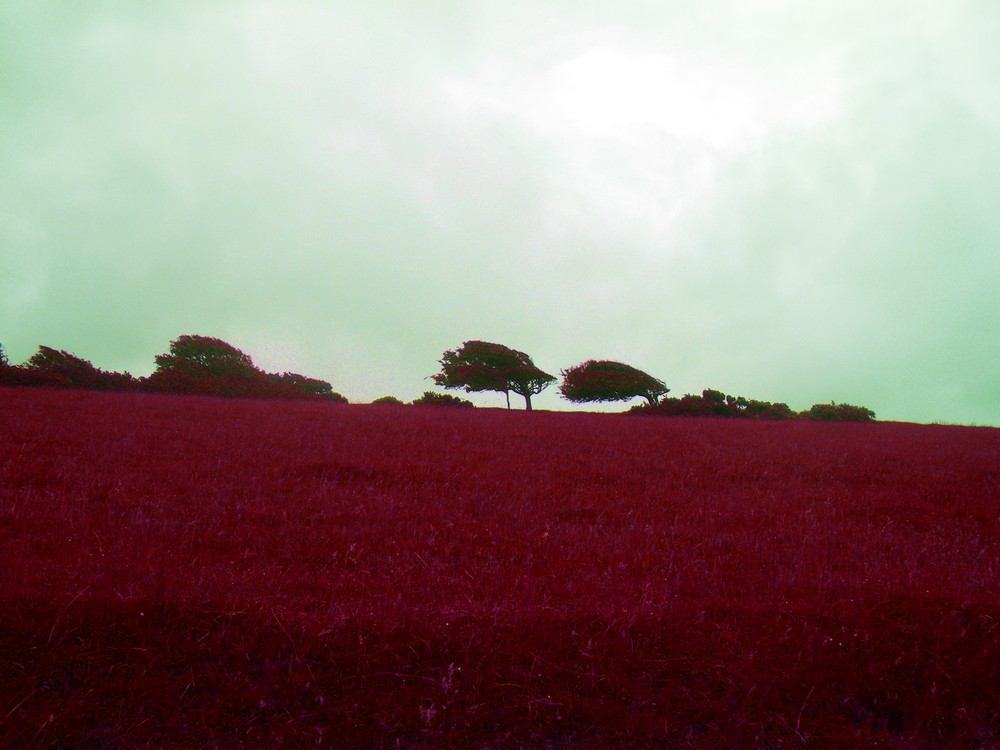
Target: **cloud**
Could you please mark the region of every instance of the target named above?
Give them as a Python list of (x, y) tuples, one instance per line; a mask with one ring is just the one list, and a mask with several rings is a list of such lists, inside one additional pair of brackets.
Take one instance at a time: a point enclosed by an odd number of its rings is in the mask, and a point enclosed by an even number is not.
[[(148, 372), (154, 355), (182, 332), (228, 337), (267, 366), (324, 377), (352, 399), (419, 395), (443, 350), (473, 337), (500, 341), (529, 352), (550, 372), (592, 357), (618, 357), (660, 376), (678, 393), (710, 386), (802, 407), (829, 398), (864, 403), (886, 418), (1000, 422), (997, 376), (996, 174), (1000, 57), (989, 35), (999, 11), (985, 2), (818, 2), (806, 7), (781, 0), (598, 4), (593, 2), (376, 4), (231, 0), (152, 7), (112, 1), (58, 10), (14, 0), (1, 11), (0, 59), (7, 73), (0, 166), (8, 178), (0, 188), (0, 338), (14, 359), (26, 359), (39, 343), (70, 349), (108, 368)], [(560, 407), (554, 394), (544, 394), (539, 406)]]

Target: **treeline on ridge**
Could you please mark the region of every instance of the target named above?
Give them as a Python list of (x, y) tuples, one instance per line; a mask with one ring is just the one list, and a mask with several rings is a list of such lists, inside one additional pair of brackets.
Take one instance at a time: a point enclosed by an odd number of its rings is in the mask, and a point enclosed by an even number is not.
[(874, 412), (865, 407), (841, 403), (817, 404), (802, 412), (795, 412), (784, 402), (775, 403), (728, 395), (714, 389), (706, 389), (699, 395), (688, 394), (682, 397), (665, 398), (655, 404), (644, 404), (631, 407), (630, 413), (644, 415), (671, 416), (711, 416), (781, 420), (796, 418), (805, 418), (821, 421), (872, 421), (875, 417)]
[(112, 391), (136, 391), (211, 395), (233, 397), (307, 400), (348, 401), (342, 395), (333, 391), (330, 383), (291, 372), (269, 373), (257, 368), (248, 355), (220, 339), (202, 336), (184, 335), (171, 342), (168, 352), (155, 357), (156, 369), (149, 377), (137, 378), (128, 373), (103, 371), (88, 361), (68, 352), (43, 346), (21, 366), (11, 366), (0, 347), (0, 386), (57, 387)]
[[(156, 368), (150, 376), (137, 378), (130, 374), (105, 371), (72, 353), (43, 346), (23, 365), (10, 365), (0, 345), (0, 386), (41, 386), (100, 390), (156, 392), (250, 398), (313, 400), (346, 403), (348, 399), (333, 390), (329, 382), (291, 372), (269, 373), (258, 368), (247, 354), (218, 338), (185, 334), (170, 343), (168, 352), (155, 357)], [(669, 390), (662, 381), (625, 363), (606, 360), (589, 360), (562, 371), (561, 396), (575, 403), (624, 401), (643, 397), (647, 403), (632, 407), (630, 414), (660, 416), (730, 417), (779, 420), (797, 418), (827, 421), (873, 421), (876, 415), (869, 408), (842, 403), (816, 404), (802, 412), (795, 412), (786, 405), (733, 396), (711, 389), (679, 397), (665, 397)], [(524, 397), (526, 410), (532, 410), (531, 397), (543, 391), (558, 378), (538, 368), (527, 354), (496, 343), (469, 340), (456, 350), (446, 351), (440, 361), (441, 371), (429, 376), (438, 387), (474, 392), (491, 391), (505, 394), (510, 409), (510, 392)], [(473, 402), (451, 395), (428, 391), (410, 403), (420, 406), (473, 407)], [(403, 405), (398, 398), (387, 396), (374, 400), (374, 404)]]
[[(873, 421), (876, 415), (869, 408), (845, 404), (817, 404), (802, 413), (793, 412), (785, 403), (772, 403), (731, 396), (708, 388), (699, 396), (689, 394), (679, 398), (663, 398), (669, 391), (663, 381), (625, 363), (606, 360), (589, 360), (561, 371), (563, 379), (558, 389), (564, 398), (577, 403), (625, 401), (641, 396), (647, 403), (631, 408), (630, 413), (639, 415), (735, 417), (765, 419), (801, 418), (828, 421)], [(509, 394), (513, 392), (525, 398), (525, 410), (531, 410), (531, 397), (541, 392), (555, 381), (556, 377), (538, 368), (527, 354), (496, 343), (480, 341), (466, 341), (459, 349), (446, 351), (440, 361), (441, 371), (431, 376), (436, 385), (449, 389), (462, 389), (467, 392), (490, 391), (505, 393), (509, 409)]]

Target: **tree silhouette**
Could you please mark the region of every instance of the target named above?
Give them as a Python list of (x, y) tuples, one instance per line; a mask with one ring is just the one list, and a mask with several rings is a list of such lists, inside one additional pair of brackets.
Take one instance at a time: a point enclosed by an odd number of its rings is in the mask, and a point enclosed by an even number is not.
[(867, 422), (875, 420), (875, 412), (866, 407), (843, 403), (837, 404), (833, 402), (827, 404), (813, 404), (809, 410), (802, 412), (802, 416), (808, 419), (819, 421), (850, 421)]
[(136, 390), (140, 385), (129, 373), (107, 372), (96, 367), (89, 361), (68, 352), (41, 345), (31, 358), (19, 368), (10, 368), (14, 373), (13, 382), (23, 385), (68, 387), (103, 390)]
[(157, 368), (146, 381), (150, 390), (194, 394), (204, 394), (233, 397), (280, 399), (322, 399), (332, 402), (346, 403), (348, 399), (333, 390), (329, 382), (292, 372), (268, 373), (258, 369), (248, 355), (230, 344), (217, 338), (184, 334), (171, 343), (167, 353), (155, 357)]
[(71, 373), (75, 372), (84, 373), (94, 373), (97, 369), (91, 362), (62, 350), (58, 350), (45, 346), (39, 346), (38, 351), (27, 361), (26, 366), (33, 369), (46, 371)]
[(9, 366), (9, 361), (2, 344), (0, 344), (0, 368), (4, 368)]
[(442, 368), (440, 372), (431, 376), (436, 385), (446, 388), (464, 388), (466, 392), (493, 391), (505, 393), (509, 409), (509, 393), (513, 392), (525, 398), (526, 410), (532, 410), (531, 396), (541, 392), (557, 378), (537, 368), (527, 354), (499, 344), (480, 341), (466, 341), (459, 349), (446, 351), (440, 361)]
[(576, 402), (592, 402), (625, 401), (638, 396), (646, 399), (650, 405), (655, 405), (660, 397), (670, 391), (663, 382), (634, 367), (615, 361), (600, 361), (590, 360), (560, 372), (564, 379), (559, 389), (564, 398)]
[(194, 335), (182, 335), (169, 344), (169, 353), (155, 356), (156, 373), (173, 373), (196, 377), (206, 376), (247, 375), (259, 373), (249, 356), (235, 347), (217, 338)]
[(278, 387), (266, 378), (265, 374), (256, 368), (248, 355), (228, 343), (216, 338), (193, 335), (183, 335), (170, 343), (168, 353), (155, 356), (156, 368), (146, 381), (151, 390), (170, 392), (238, 397), (262, 397), (264, 389), (271, 390)]

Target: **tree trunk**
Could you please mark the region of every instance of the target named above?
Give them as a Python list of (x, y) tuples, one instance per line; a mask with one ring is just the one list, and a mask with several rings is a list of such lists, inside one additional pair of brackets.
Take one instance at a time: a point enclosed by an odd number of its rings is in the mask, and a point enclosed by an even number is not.
[(532, 411), (531, 397), (530, 394), (523, 394), (526, 402), (526, 411)]
[(508, 411), (511, 407), (510, 404), (510, 400), (509, 391), (505, 391), (506, 400)]

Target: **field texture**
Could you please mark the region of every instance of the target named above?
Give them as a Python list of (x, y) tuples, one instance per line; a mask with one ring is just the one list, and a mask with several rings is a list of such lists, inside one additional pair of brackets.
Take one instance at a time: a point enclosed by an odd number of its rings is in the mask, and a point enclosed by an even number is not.
[(663, 748), (1000, 748), (1000, 430), (974, 427), (738, 421), (589, 414), (245, 401), (195, 397), (0, 388), (0, 743), (1, 747)]

